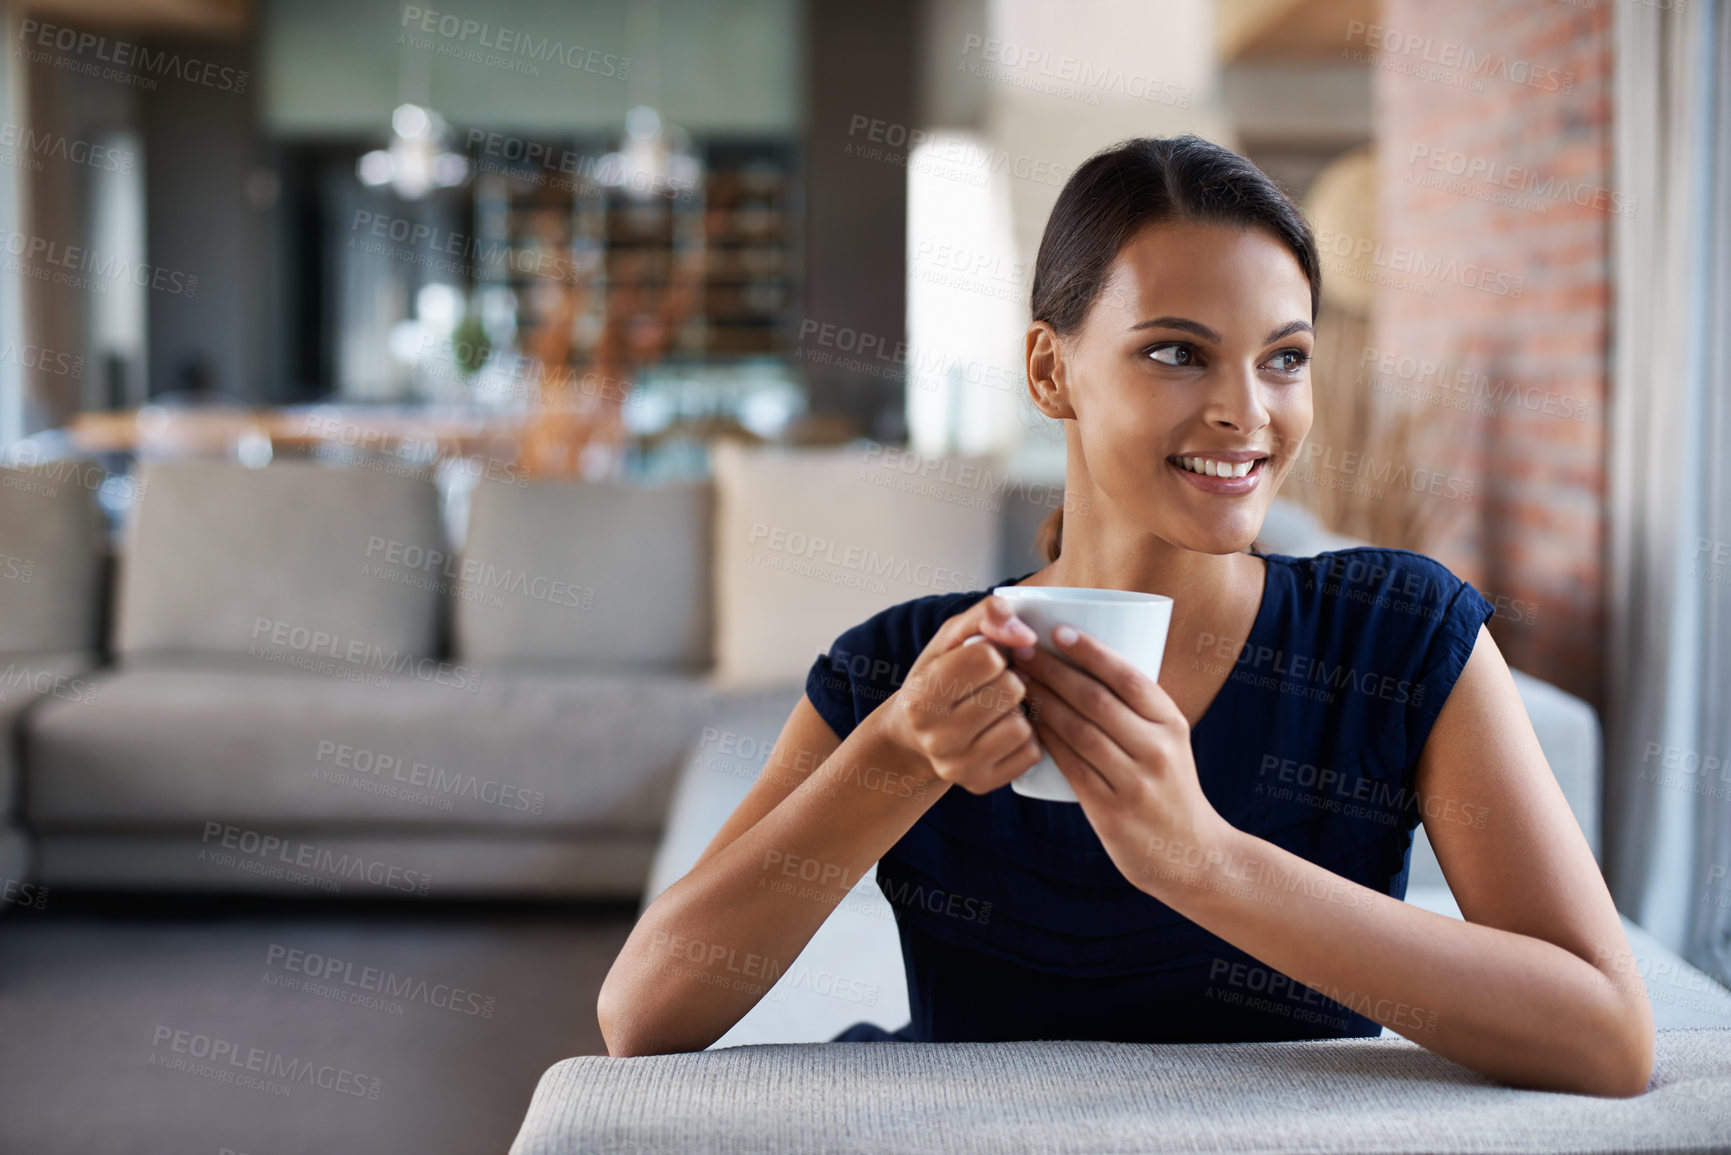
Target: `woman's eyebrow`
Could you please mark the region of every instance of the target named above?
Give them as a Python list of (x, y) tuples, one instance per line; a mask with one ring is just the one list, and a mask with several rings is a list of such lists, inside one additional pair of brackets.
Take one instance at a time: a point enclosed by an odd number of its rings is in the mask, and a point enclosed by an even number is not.
[(1272, 343), (1299, 332), (1305, 332), (1314, 334), (1313, 326), (1309, 323), (1302, 320), (1294, 320), (1276, 329), (1265, 338), (1265, 343)]
[[(1223, 337), (1211, 328), (1197, 321), (1175, 316), (1163, 316), (1139, 322), (1129, 328), (1133, 331), (1156, 327), (1171, 328), (1192, 333), (1214, 344), (1223, 343)], [(1265, 344), (1274, 342), (1298, 332), (1314, 332), (1313, 325), (1302, 320), (1294, 320), (1276, 329), (1265, 338)]]

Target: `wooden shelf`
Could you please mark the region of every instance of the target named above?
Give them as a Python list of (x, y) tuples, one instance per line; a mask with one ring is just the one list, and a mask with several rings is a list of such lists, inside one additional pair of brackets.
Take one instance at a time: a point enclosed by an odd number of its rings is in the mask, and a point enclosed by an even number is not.
[[(642, 203), (578, 177), (555, 181), (538, 179), (534, 169), (518, 181), (509, 167), (486, 174), (475, 185), (477, 227), (484, 241), (509, 247), (511, 260), (482, 282), (515, 291), (519, 342), (544, 327), (558, 294), (535, 290), (560, 280), (523, 272), (523, 268), (585, 269), (590, 278), (580, 316), (574, 320), (573, 358), (590, 357), (605, 308), (625, 294), (665, 295), (681, 271), (696, 268), (700, 277), (692, 307), (673, 339), (672, 352), (697, 357), (787, 353), (798, 296), (797, 176), (793, 146), (784, 141), (698, 143), (705, 173), (695, 195)], [(552, 154), (585, 150), (586, 142), (548, 140)]]

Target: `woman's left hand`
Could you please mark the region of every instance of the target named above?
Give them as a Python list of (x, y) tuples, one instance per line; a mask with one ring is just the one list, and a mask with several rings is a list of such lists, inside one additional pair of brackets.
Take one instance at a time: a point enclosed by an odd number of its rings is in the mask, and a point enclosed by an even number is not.
[(1158, 898), (1184, 887), (1205, 884), (1209, 870), (1221, 864), (1230, 826), (1203, 794), (1194, 762), (1189, 723), (1167, 692), (1108, 646), (1089, 635), (1061, 627), (1053, 633), (1059, 650), (1072, 665), (1040, 646), (1029, 660), (1012, 657), (1013, 668), (1027, 680), (1025, 701), (1038, 738), (1066, 778), (1110, 857), (1130, 883)]

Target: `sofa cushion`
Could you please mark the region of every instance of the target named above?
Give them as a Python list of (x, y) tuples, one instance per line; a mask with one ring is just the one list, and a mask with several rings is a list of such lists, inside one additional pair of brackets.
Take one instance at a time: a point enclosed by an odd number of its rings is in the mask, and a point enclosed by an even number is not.
[(207, 821), (335, 828), (602, 828), (653, 832), (660, 828), (680, 754), (700, 729), (709, 698), (701, 680), (668, 674), (511, 673), (489, 670), (475, 682), (461, 684), (417, 677), (362, 681), (208, 659), (137, 661), (95, 676), (92, 702), (44, 701), (27, 728), (27, 815), (43, 830), (183, 828)]
[(99, 570), (104, 545), (105, 521), (93, 495), (104, 473), (95, 463), (71, 459), (22, 468), (0, 468), (0, 651), (91, 651), (97, 645)]
[(722, 441), (710, 451), (717, 495), (715, 547), (716, 678), (728, 686), (764, 685), (799, 679), (840, 632), (891, 605), (918, 597), (985, 588), (998, 581), (1001, 498), (995, 490), (1006, 476), (987, 459), (923, 459), (865, 441), (829, 449), (748, 448)]
[(95, 684), (84, 675), (96, 665), (95, 659), (87, 654), (54, 652), (0, 652), (0, 823), (20, 812), (21, 766), (24, 720), (31, 707), (40, 701), (51, 697), (83, 706), (94, 701)]
[[(627, 900), (641, 888), (655, 844), (651, 834), (593, 829), (532, 831), (502, 827), (492, 831), (436, 831), (402, 830), (355, 832), (325, 828), (305, 829), (274, 824), (242, 827), (231, 824), (209, 832), (202, 823), (173, 832), (33, 833), (35, 877), (45, 889), (93, 889), (138, 892), (190, 892), (420, 901), (503, 896), (546, 899)], [(251, 832), (280, 839), (268, 847), (252, 840)]]
[(1655, 1074), (1645, 1095), (1623, 1099), (1512, 1089), (1400, 1038), (1233, 1044), (1135, 1044), (1065, 1041), (954, 1044), (856, 1043), (770, 1045), (634, 1058), (582, 1057), (556, 1064), (540, 1081), (510, 1155), (570, 1155), (591, 1151), (627, 1151), (641, 1155), (773, 1151), (892, 1153), (941, 1150), (964, 1155), (1202, 1152), (1659, 1152), (1721, 1150), (1731, 1129), (1731, 1030), (1690, 1029), (1659, 1032)]
[(472, 495), (466, 539), (460, 562), (451, 568), (458, 582), (454, 634), (455, 652), (467, 661), (564, 662), (697, 671), (709, 666), (711, 642), (711, 548), (713, 489), (707, 482), (645, 486), (598, 482), (543, 482), (522, 486), (486, 481)]
[[(436, 573), (427, 574), (424, 558), (447, 556), (435, 488), (429, 483), (374, 469), (332, 467), (305, 461), (287, 461), (256, 470), (223, 461), (163, 461), (141, 466), (145, 497), (135, 505), (121, 570), (116, 650), (129, 655), (156, 652), (248, 653), (290, 660), (368, 653), (423, 655), (436, 652), (445, 593)], [(401, 563), (404, 556), (422, 560), (420, 566)]]

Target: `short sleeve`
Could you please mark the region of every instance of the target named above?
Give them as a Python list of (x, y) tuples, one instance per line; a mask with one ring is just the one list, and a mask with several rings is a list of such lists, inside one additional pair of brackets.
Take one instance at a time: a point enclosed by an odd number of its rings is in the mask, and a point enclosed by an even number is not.
[(1494, 615), (1495, 607), (1468, 582), (1455, 578), (1458, 586), (1445, 602), (1438, 622), (1417, 668), (1408, 702), (1406, 728), (1406, 762), (1409, 767), (1415, 767), (1437, 718), (1474, 648), (1481, 628)]
[(986, 595), (987, 591), (972, 591), (958, 594), (929, 595), (890, 606), (840, 634), (825, 653), (816, 656), (808, 672), (804, 689), (812, 704), (840, 739), (845, 740), (856, 726), (899, 689), (927, 643), (947, 619)]
[(821, 653), (814, 660), (805, 680), (805, 693), (815, 709), (840, 739), (845, 740), (857, 724), (852, 703), (852, 687), (844, 665), (838, 668), (832, 662), (831, 653)]
[(896, 686), (884, 684), (897, 667), (897, 659), (889, 652), (887, 620), (893, 609), (880, 613), (848, 629), (838, 636), (826, 652), (815, 657), (807, 675), (804, 691), (814, 707), (840, 739), (845, 740), (853, 730)]

